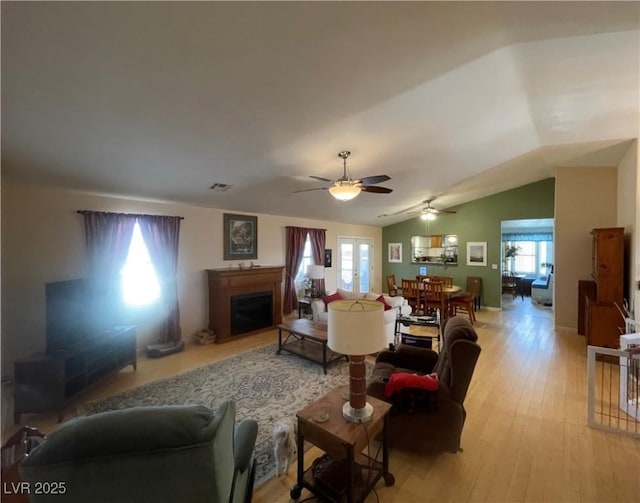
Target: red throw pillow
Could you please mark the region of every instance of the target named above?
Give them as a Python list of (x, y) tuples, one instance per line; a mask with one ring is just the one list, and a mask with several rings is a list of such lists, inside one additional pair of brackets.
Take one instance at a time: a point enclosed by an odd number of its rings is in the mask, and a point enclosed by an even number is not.
[(387, 304), (384, 298), (384, 295), (380, 295), (376, 300), (377, 301), (382, 302), (384, 306), (384, 310), (386, 311), (393, 308), (388, 304)]
[(322, 299), (325, 305), (325, 307), (330, 303), (337, 300), (342, 300), (343, 297), (337, 292), (334, 293), (334, 294), (323, 296)]
[(389, 399), (393, 394), (408, 388), (414, 388), (423, 389), (429, 391), (438, 391), (438, 378), (436, 374), (424, 375), (424, 376), (416, 374), (398, 372), (392, 374), (385, 388), (385, 398)]

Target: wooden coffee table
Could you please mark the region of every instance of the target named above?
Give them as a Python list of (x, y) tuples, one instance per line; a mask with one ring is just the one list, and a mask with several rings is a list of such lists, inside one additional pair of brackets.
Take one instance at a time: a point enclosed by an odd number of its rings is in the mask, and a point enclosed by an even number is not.
[[(277, 355), (283, 350), (322, 365), (325, 375), (327, 372), (327, 365), (343, 357), (348, 360), (348, 357), (333, 351), (327, 346), (327, 325), (305, 319), (295, 319), (278, 325), (279, 334)], [(285, 337), (283, 341), (283, 334)]]

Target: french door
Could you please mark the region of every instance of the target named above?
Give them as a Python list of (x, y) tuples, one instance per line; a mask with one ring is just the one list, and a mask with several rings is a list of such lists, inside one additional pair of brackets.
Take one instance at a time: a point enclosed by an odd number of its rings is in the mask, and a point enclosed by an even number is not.
[(373, 239), (367, 238), (358, 238), (338, 237), (338, 288), (356, 293), (368, 293), (371, 289), (371, 279), (373, 276)]

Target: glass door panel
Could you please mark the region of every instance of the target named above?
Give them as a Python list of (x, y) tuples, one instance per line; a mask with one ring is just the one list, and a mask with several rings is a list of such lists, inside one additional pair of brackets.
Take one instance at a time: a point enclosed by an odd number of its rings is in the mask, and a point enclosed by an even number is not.
[(368, 293), (371, 289), (371, 282), (373, 262), (372, 258), (373, 240), (365, 238), (338, 238), (338, 288), (356, 293)]

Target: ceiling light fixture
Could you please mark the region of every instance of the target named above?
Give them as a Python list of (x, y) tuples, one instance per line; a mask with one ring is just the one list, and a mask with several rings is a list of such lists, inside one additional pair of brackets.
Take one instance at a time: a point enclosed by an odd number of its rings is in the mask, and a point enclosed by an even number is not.
[(434, 213), (428, 212), (423, 212), (420, 217), (423, 220), (431, 220), (431, 221), (436, 219), (436, 215)]
[(329, 188), (329, 193), (335, 198), (342, 201), (346, 201), (350, 200), (354, 198), (361, 192), (361, 188), (359, 186), (353, 185), (349, 182), (341, 181), (337, 181), (335, 185)]
[(347, 170), (346, 165), (346, 161), (352, 152), (349, 151), (341, 151), (338, 155), (343, 161), (343, 174), (341, 178), (334, 182), (333, 186), (329, 188), (330, 194), (335, 198), (341, 201), (347, 201), (356, 197), (361, 191), (361, 187), (355, 184)]

